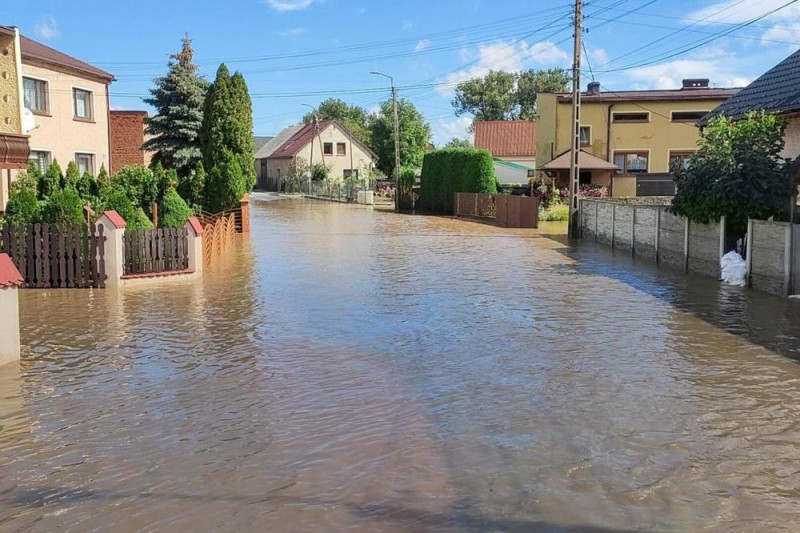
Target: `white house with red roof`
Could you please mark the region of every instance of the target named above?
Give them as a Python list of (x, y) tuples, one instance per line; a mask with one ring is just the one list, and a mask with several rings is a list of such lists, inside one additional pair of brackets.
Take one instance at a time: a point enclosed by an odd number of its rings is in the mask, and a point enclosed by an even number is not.
[(345, 127), (335, 120), (323, 120), (315, 124), (310, 124), (290, 126), (282, 131), (257, 151), (255, 155), (258, 178), (257, 189), (277, 191), (282, 189), (281, 185), (288, 174), (292, 173), (300, 160), (306, 164), (311, 165), (321, 162), (329, 169), (329, 178), (336, 180), (342, 180), (351, 176), (363, 178), (368, 170), (373, 169), (378, 159), (377, 155), (367, 146), (354, 137)]

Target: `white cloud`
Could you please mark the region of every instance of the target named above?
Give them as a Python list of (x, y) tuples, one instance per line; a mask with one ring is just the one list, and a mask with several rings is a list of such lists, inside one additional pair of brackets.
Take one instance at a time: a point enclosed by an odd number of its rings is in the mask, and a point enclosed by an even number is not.
[(46, 40), (52, 39), (58, 37), (60, 33), (57, 22), (53, 16), (45, 16), (38, 20), (34, 28), (34, 33), (39, 37)]
[(414, 49), (415, 52), (419, 52), (423, 51), (429, 47), (430, 45), (430, 41), (426, 39), (421, 39), (423, 40), (418, 41)]
[(279, 33), (280, 37), (295, 37), (300, 36), (306, 33), (308, 29), (300, 27), (292, 28)]
[[(762, 42), (769, 45), (769, 41), (786, 41), (792, 43), (796, 43), (800, 42), (800, 21), (785, 23), (779, 26), (774, 26), (766, 31), (762, 36)], [(789, 45), (793, 51), (798, 49), (798, 45), (794, 44)]]
[(438, 81), (446, 83), (436, 88), (443, 96), (450, 96), (455, 85), (462, 81), (472, 78), (483, 76), (491, 70), (518, 71), (540, 65), (562, 65), (569, 61), (569, 54), (550, 41), (542, 41), (530, 44), (524, 41), (516, 43), (508, 43), (504, 41), (499, 41), (486, 45), (479, 45), (477, 51), (470, 49), (463, 49), (458, 53), (461, 61), (467, 63), (474, 61), (474, 65), (450, 74)]
[[(693, 21), (701, 21), (705, 24), (713, 24), (721, 22), (728, 23), (741, 23), (751, 20), (786, 4), (788, 0), (761, 0), (757, 1), (725, 0), (695, 11), (687, 17)], [(794, 3), (764, 19), (771, 21), (800, 17), (800, 4)]]
[(609, 62), (609, 56), (606, 50), (602, 48), (588, 48), (587, 51), (588, 59), (590, 62), (592, 67), (596, 68)]
[(654, 89), (676, 89), (682, 87), (682, 80), (688, 78), (710, 78), (712, 86), (729, 87), (742, 87), (747, 85), (752, 81), (728, 69), (728, 67), (732, 62), (727, 60), (727, 56), (723, 56), (716, 59), (683, 59), (644, 67), (630, 71), (628, 74), (635, 87)]
[(264, 0), (265, 4), (271, 8), (279, 12), (297, 11), (309, 8), (312, 4), (320, 2), (322, 0)]
[(473, 119), (467, 116), (453, 119), (439, 119), (434, 125), (433, 129), (434, 143), (438, 146), (442, 146), (448, 142), (453, 138), (467, 138), (472, 140), (472, 134), (468, 131)]

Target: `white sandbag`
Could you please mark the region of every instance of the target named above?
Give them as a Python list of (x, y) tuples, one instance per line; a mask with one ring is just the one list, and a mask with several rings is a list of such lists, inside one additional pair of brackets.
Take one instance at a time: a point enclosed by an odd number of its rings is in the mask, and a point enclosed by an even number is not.
[(721, 271), (721, 280), (726, 283), (738, 286), (742, 286), (746, 285), (747, 267), (745, 260), (736, 251), (731, 251), (724, 255), (720, 261)]

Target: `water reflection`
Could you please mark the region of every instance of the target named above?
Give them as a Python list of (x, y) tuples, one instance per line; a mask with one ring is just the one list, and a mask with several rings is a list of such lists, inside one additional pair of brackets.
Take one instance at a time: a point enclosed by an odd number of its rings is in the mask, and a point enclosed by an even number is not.
[(712, 281), (659, 270), (590, 246), (577, 250), (528, 230), (509, 230), (445, 218), (402, 216), (343, 205), (291, 200), (253, 204), (253, 235), (199, 281), (125, 291), (24, 291), (22, 301), (24, 360), (21, 369), (0, 368), (0, 529), (37, 531), (111, 529), (175, 530), (254, 527), (272, 531), (527, 531), (540, 529), (589, 531), (733, 529), (788, 530), (796, 523), (800, 386), (798, 365), (778, 354), (794, 353), (798, 346), (792, 305), (770, 297), (722, 289)]

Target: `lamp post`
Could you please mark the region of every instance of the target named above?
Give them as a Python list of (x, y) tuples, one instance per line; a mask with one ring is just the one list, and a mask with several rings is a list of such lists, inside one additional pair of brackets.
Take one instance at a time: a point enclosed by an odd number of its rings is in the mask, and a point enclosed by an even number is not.
[(399, 197), (400, 189), (399, 184), (400, 162), (399, 128), (398, 120), (397, 99), (397, 90), (391, 76), (376, 71), (372, 71), (369, 73), (384, 77), (389, 79), (391, 85), (394, 127), (395, 161), (395, 211), (399, 212)]
[[(313, 135), (311, 142), (310, 157), (308, 175), (308, 190), (307, 192), (308, 196), (311, 196), (311, 185), (313, 170), (313, 162), (314, 144), (316, 135)], [(317, 133), (318, 124), (318, 120), (316, 108), (308, 104), (301, 104), (311, 109), (313, 118), (314, 128), (314, 133)]]

